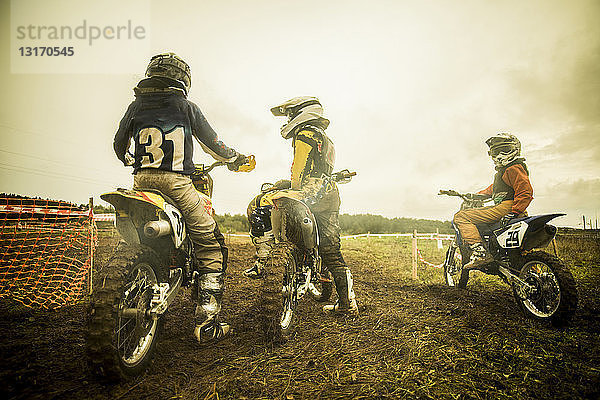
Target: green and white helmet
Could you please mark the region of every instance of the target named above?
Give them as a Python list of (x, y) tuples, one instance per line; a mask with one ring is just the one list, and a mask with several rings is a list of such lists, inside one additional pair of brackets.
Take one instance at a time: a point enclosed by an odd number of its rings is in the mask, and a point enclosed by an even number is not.
[(302, 96), (293, 98), (275, 107), (271, 108), (271, 111), (274, 116), (286, 116), (288, 121), (281, 129), (281, 134), (284, 139), (289, 139), (297, 133), (298, 128), (310, 122), (317, 124), (324, 129), (329, 125), (330, 121), (323, 116), (323, 108), (317, 97)]
[(521, 153), (521, 144), (517, 137), (511, 134), (505, 133), (499, 133), (487, 139), (485, 143), (489, 146), (488, 154), (489, 154), (497, 167), (503, 167), (518, 159)]
[(174, 53), (162, 53), (152, 57), (148, 65), (145, 75), (148, 77), (161, 77), (171, 79), (176, 81), (183, 85), (185, 94), (187, 95), (191, 86), (191, 71), (189, 65)]

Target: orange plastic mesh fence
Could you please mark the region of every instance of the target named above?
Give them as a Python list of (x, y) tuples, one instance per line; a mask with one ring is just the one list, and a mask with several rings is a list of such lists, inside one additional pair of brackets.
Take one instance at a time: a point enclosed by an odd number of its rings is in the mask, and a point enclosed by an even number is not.
[(75, 303), (83, 298), (88, 287), (90, 267), (97, 238), (93, 214), (88, 208), (61, 201), (9, 197), (0, 199), (0, 298), (10, 298), (30, 307), (52, 309)]

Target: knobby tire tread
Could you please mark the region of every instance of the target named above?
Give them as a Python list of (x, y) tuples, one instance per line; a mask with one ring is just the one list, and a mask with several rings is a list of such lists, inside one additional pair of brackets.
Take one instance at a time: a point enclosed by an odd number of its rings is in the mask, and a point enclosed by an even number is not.
[(261, 297), (260, 301), (261, 313), (261, 323), (265, 341), (268, 343), (279, 344), (285, 342), (286, 336), (282, 331), (280, 321), (282, 310), (282, 285), (285, 268), (288, 258), (294, 256), (294, 252), (295, 246), (289, 242), (280, 242), (273, 246), (269, 260), (267, 270), (262, 278)]
[[(454, 287), (462, 289), (466, 289), (468, 283), (470, 272), (469, 270), (465, 270), (463, 269), (460, 276), (459, 280), (455, 283)], [(464, 267), (465, 263), (465, 257), (463, 256), (461, 248), (457, 247), (454, 251), (458, 251), (461, 256), (462, 264)], [(444, 264), (444, 278), (446, 285), (448, 285), (447, 270), (448, 266)], [(446, 252), (446, 256), (448, 259), (448, 252), (451, 250), (449, 246)], [(454, 257), (451, 258), (454, 259)]]
[[(125, 285), (128, 272), (135, 264), (139, 260), (149, 254), (152, 257), (156, 257), (155, 253), (148, 247), (141, 245), (119, 246), (104, 269), (104, 275), (99, 286), (94, 289), (89, 307), (86, 331), (86, 347), (89, 363), (93, 373), (109, 381), (117, 381), (130, 377), (123, 372), (120, 366), (120, 359), (115, 344), (115, 329), (119, 304), (122, 296), (122, 289)], [(165, 273), (157, 268), (153, 268), (159, 282), (165, 282)], [(145, 370), (153, 353), (152, 348), (147, 356), (147, 360), (141, 363), (140, 370)], [(156, 342), (159, 330), (158, 328), (153, 342)]]
[[(523, 265), (532, 261), (541, 261), (550, 267), (556, 276), (559, 283), (561, 294), (561, 300), (558, 308), (554, 314), (549, 318), (552, 325), (559, 327), (568, 325), (576, 310), (578, 302), (578, 294), (576, 284), (573, 276), (564, 262), (555, 256), (542, 251), (534, 251), (529, 253), (525, 256)], [(537, 318), (528, 311), (515, 294), (515, 296), (519, 305), (526, 315)]]

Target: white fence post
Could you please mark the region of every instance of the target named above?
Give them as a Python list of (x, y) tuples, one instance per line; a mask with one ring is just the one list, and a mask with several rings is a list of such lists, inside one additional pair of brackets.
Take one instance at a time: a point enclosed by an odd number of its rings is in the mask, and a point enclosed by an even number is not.
[(89, 293), (91, 296), (93, 289), (93, 277), (94, 255), (94, 227), (95, 223), (93, 211), (93, 197), (89, 198), (90, 217), (89, 221), (90, 229), (90, 267), (89, 272), (90, 270), (89, 277)]
[(412, 278), (413, 280), (417, 280), (417, 230), (415, 229), (413, 233), (412, 244)]

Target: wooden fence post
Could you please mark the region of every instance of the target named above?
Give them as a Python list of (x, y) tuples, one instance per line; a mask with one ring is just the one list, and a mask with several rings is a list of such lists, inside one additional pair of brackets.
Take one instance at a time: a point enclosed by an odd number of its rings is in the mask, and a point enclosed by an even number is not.
[(413, 233), (412, 246), (412, 278), (413, 280), (417, 280), (417, 230), (415, 229)]
[(443, 249), (443, 246), (441, 237), (439, 235), (439, 228), (436, 228), (436, 232), (437, 246), (438, 249)]
[(558, 254), (558, 247), (556, 241), (556, 240), (555, 236), (552, 240), (552, 242), (554, 253), (557, 258), (559, 257)]
[(90, 252), (89, 287), (89, 294), (92, 295), (93, 285), (93, 276), (94, 254), (94, 228), (93, 205), (93, 197), (89, 197), (90, 219)]

